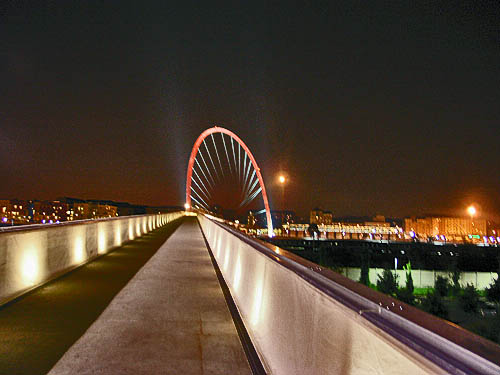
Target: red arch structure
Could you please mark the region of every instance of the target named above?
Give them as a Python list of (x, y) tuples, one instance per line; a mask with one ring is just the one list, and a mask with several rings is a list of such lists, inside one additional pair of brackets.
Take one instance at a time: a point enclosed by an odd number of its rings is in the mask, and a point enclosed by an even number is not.
[(269, 237), (273, 235), (273, 229), (270, 209), (263, 179), (256, 161), (250, 150), (246, 145), (236, 134), (229, 130), (224, 128), (215, 126), (206, 130), (199, 136), (194, 145), (189, 160), (187, 172), (186, 189), (186, 207), (191, 208), (191, 181), (194, 162), (200, 146), (206, 137), (215, 133), (222, 133), (229, 136), (239, 143), (246, 153), (254, 168), (262, 191), (262, 195), (266, 213), (268, 232)]

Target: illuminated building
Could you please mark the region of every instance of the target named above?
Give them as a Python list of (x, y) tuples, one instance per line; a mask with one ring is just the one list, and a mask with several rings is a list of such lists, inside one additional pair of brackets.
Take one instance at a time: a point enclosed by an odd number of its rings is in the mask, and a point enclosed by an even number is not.
[(311, 224), (324, 225), (331, 225), (333, 222), (333, 215), (331, 211), (325, 211), (319, 208), (316, 208), (310, 211), (310, 222)]
[(487, 233), (487, 221), (482, 219), (467, 217), (430, 216), (417, 218), (413, 217), (404, 219), (404, 229), (407, 234), (412, 232), (418, 237), (424, 239), (431, 237), (442, 236), (448, 240), (463, 240), (463, 238), (470, 235), (479, 236), (485, 236)]
[[(319, 238), (328, 239), (353, 239), (376, 240), (404, 240), (403, 229), (399, 227), (391, 227), (389, 223), (383, 222), (348, 223), (347, 223), (340, 223), (328, 224), (330, 225), (322, 224), (318, 225), (319, 234)], [(305, 237), (309, 237), (308, 229), (310, 224), (291, 224), (283, 226), (287, 237), (296, 237), (300, 238)]]
[(117, 207), (115, 206), (110, 205), (106, 204), (98, 204), (96, 208), (97, 212), (97, 216), (93, 217), (100, 218), (107, 218), (114, 217), (118, 216), (117, 211)]
[(25, 201), (14, 199), (12, 200), (0, 200), (0, 219), (2, 225), (18, 225), (25, 224), (29, 223), (30, 219), (28, 211), (28, 203)]
[(252, 228), (252, 229), (256, 227), (256, 225), (257, 221), (252, 211), (249, 211), (247, 220), (247, 224), (248, 228)]
[(73, 206), (73, 212), (74, 210), (73, 219), (76, 220), (80, 220), (89, 219), (91, 218), (89, 204), (87, 203), (74, 203)]

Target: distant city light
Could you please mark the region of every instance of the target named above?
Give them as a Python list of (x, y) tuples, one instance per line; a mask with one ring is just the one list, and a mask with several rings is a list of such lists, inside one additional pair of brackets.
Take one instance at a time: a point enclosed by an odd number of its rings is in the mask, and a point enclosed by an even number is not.
[(286, 180), (284, 176), (282, 175), (279, 176), (279, 181), (281, 184), (285, 183)]
[(3, 217), (2, 221), (5, 223), (7, 222), (7, 217)]

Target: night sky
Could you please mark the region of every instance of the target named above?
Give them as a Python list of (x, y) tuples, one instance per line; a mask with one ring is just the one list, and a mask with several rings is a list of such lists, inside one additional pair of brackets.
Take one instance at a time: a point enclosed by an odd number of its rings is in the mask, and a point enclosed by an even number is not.
[(4, 1), (0, 7), (0, 198), (51, 199), (61, 196), (117, 200), (154, 205), (183, 205), (186, 168), (192, 145), (202, 130), (218, 124), (232, 130), (247, 143), (260, 165), (274, 208), (281, 199), (276, 175), (284, 170), (290, 179), (286, 189), (286, 205), (303, 215), (316, 206), (332, 210), (335, 215), (372, 215), (401, 216), (429, 213), (464, 214), (466, 205), (475, 201), (483, 215), (499, 220), (500, 206), (500, 9), (498, 1), (469, 3), (417, 2), (411, 5), (374, 1), (264, 3), (252, 1), (228, 4), (220, 3), (129, 2), (123, 1), (62, 1), (38, 2)]

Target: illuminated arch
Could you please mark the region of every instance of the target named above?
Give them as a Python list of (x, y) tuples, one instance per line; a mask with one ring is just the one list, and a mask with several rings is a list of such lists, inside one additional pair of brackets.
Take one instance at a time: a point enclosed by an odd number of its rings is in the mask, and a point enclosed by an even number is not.
[(273, 229), (270, 209), (263, 179), (256, 161), (250, 150), (246, 145), (236, 134), (229, 130), (224, 128), (216, 126), (203, 131), (196, 141), (193, 147), (189, 160), (187, 172), (186, 189), (186, 207), (191, 208), (191, 187), (192, 173), (195, 160), (197, 154), (200, 146), (206, 137), (212, 134), (217, 133), (226, 134), (237, 142), (244, 150), (251, 162), (256, 173), (260, 186), (261, 190), (266, 213), (268, 232), (269, 237), (273, 235)]

